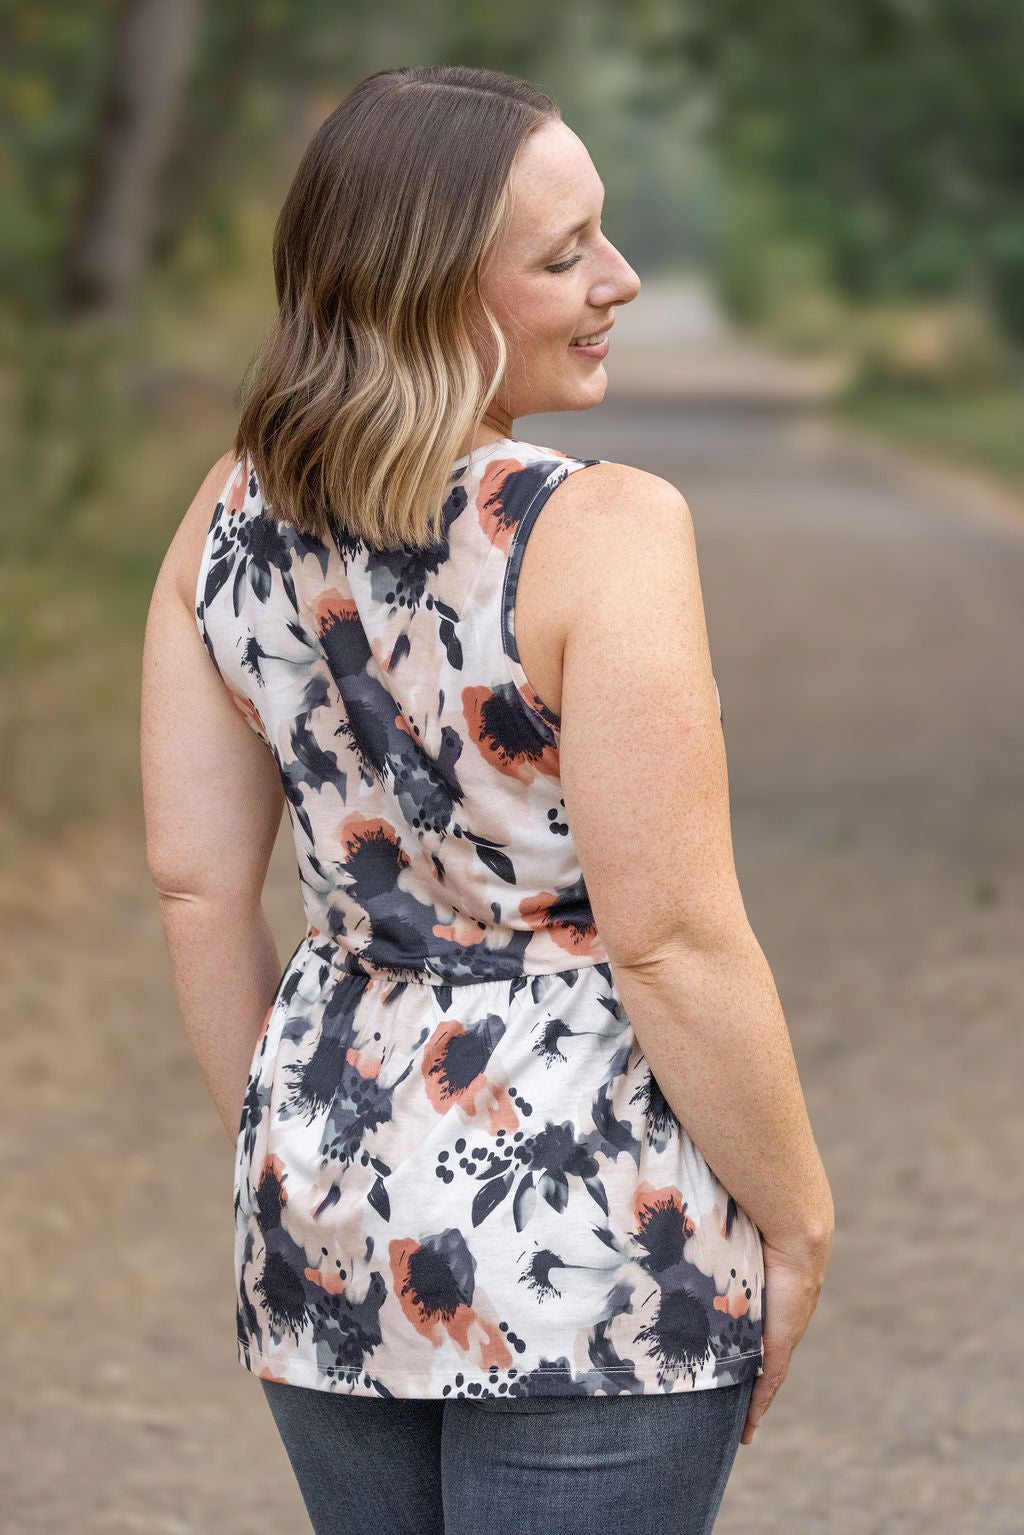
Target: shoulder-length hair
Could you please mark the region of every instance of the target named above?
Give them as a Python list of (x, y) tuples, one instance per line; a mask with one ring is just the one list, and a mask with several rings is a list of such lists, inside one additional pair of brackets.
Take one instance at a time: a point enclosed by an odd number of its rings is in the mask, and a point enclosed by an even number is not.
[[(480, 275), (511, 220), (510, 170), (530, 133), (561, 114), (550, 97), (519, 78), (483, 68), (438, 65), (380, 70), (359, 83), (317, 129), (302, 158), (274, 228), (273, 255), (278, 314), (242, 379), (234, 452), (254, 467), (269, 514), (320, 540), (341, 533), (379, 549), (440, 543), (444, 501), (462, 444), (471, 439), (506, 369), (506, 340), (480, 292)], [(470, 299), (474, 298), (487, 333), (471, 322)]]

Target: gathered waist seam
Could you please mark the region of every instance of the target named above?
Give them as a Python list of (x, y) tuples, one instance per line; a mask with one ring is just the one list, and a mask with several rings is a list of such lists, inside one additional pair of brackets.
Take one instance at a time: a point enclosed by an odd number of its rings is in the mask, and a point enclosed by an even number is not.
[(528, 981), (540, 977), (574, 975), (581, 970), (607, 968), (608, 962), (605, 958), (591, 959), (550, 971), (511, 972), (489, 976), (467, 975), (447, 975), (412, 968), (377, 966), (363, 960), (355, 951), (345, 950), (331, 940), (307, 933), (299, 948), (306, 946), (309, 952), (322, 959), (343, 976), (364, 982), (380, 981), (391, 985), (408, 983), (436, 988), (505, 984), (517, 980)]

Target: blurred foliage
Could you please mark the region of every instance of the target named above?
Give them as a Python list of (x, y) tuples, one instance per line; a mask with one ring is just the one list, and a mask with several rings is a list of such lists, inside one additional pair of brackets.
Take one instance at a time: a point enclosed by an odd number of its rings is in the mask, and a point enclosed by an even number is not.
[(873, 381), (870, 388), (855, 389), (842, 402), (843, 418), (891, 441), (894, 445), (912, 448), (937, 459), (979, 468), (994, 479), (1024, 497), (1024, 435), (1020, 381), (982, 386), (950, 384), (939, 390), (929, 386), (914, 386), (903, 378), (892, 382)]
[[(839, 7), (808, 0), (687, 0), (649, 58), (652, 66), (679, 59), (711, 95), (710, 132), (724, 158), (731, 212), (722, 223), (721, 270), (727, 300), (739, 312), (753, 316), (769, 302), (778, 264), (810, 265), (826, 286), (853, 300), (928, 298), (969, 290), (993, 310), (1006, 334), (1024, 341), (1024, 214), (1021, 144), (1024, 133), (1024, 9), (1017, 0), (863, 0)], [(774, 261), (759, 258), (778, 246)]]
[(77, 190), (77, 170), (92, 130), (96, 94), (105, 63), (107, 39), (117, 0), (84, 0), (77, 4), (56, 0), (45, 8), (8, 4), (0, 22), (0, 121), (4, 130), (0, 146), (0, 211), (5, 237), (0, 253), (0, 281), (5, 323), (11, 321), (10, 306), (16, 302), (24, 319), (45, 312)]
[[(322, 0), (288, 4), (281, 0), (212, 0), (204, 6), (199, 43), (152, 202), (150, 255), (153, 266), (174, 254), (182, 235), (195, 220), (209, 215), (229, 248), (234, 177), (259, 167), (279, 128), (273, 99), (291, 90), (303, 93), (343, 77), (359, 79), (359, 57), (367, 51), (366, 11)], [(7, 236), (0, 266), (4, 303), (43, 316), (54, 300), (63, 253), (82, 188), (114, 22), (122, 8), (118, 0), (50, 0), (46, 7), (10, 3), (0, 26), (0, 113), (6, 130), (0, 185), (0, 212)], [(413, 14), (412, 4), (394, 10)]]

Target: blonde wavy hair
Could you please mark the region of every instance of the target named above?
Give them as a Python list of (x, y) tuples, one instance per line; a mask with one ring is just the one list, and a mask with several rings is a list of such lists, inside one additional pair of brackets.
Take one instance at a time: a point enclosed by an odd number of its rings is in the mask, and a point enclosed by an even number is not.
[[(360, 82), (318, 128), (302, 158), (274, 228), (273, 257), (278, 313), (240, 385), (236, 457), (249, 456), (270, 514), (321, 540), (342, 534), (378, 549), (437, 545), (443, 536), (442, 512), (454, 460), (483, 417), (507, 365), (507, 343), (480, 291), (480, 277), (511, 219), (510, 171), (531, 132), (562, 114), (550, 97), (520, 78), (482, 68), (437, 65), (380, 70)], [(471, 321), (472, 299), (485, 325), (484, 334)]]

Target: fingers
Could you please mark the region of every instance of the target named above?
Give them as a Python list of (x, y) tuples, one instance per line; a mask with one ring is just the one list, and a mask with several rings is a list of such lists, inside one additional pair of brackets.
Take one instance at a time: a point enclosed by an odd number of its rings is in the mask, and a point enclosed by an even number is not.
[(762, 1417), (769, 1407), (788, 1372), (789, 1363), (788, 1358), (781, 1371), (776, 1367), (756, 1378), (748, 1405), (748, 1409), (740, 1444), (749, 1444)]
[(763, 1300), (762, 1374), (755, 1378), (740, 1443), (749, 1445), (760, 1422), (787, 1375), (792, 1356), (807, 1328), (821, 1289), (821, 1274), (793, 1263), (765, 1246), (765, 1276)]

